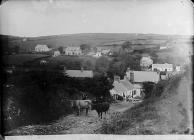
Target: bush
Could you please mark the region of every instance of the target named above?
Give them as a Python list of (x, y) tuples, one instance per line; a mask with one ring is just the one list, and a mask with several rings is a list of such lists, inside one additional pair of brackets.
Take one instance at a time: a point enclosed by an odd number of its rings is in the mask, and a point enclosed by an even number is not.
[(143, 85), (143, 87), (145, 95), (145, 99), (146, 99), (152, 96), (153, 88), (154, 90), (155, 83), (151, 82), (144, 82)]

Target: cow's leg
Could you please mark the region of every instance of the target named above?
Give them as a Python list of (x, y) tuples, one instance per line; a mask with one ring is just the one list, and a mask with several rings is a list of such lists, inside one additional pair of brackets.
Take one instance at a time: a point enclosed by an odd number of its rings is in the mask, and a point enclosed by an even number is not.
[(88, 108), (86, 108), (86, 117), (88, 114)]
[(96, 112), (98, 113), (98, 117), (100, 117), (100, 112)]
[(100, 114), (101, 116), (101, 120), (102, 118), (102, 112)]
[(80, 114), (80, 108), (78, 108), (78, 117)]

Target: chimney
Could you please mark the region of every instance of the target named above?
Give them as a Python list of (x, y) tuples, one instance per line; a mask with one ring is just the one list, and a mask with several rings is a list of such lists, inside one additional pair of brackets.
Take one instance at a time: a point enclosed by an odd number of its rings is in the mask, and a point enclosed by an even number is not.
[(124, 75), (124, 80), (128, 80), (127, 75)]
[(132, 70), (130, 73), (130, 82), (133, 83), (134, 81), (134, 72)]
[(81, 72), (85, 71), (84, 70), (83, 66), (82, 68), (81, 66)]
[(131, 71), (130, 70), (129, 66), (127, 69), (127, 72)]
[(66, 68), (65, 65), (63, 70), (66, 71)]
[(120, 82), (120, 76), (115, 75), (114, 77), (114, 81)]

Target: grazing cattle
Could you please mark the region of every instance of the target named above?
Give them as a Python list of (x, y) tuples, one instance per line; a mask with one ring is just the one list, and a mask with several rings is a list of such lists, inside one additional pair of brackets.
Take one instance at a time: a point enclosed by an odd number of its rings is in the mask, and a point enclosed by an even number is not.
[(108, 111), (110, 106), (108, 102), (99, 102), (95, 101), (94, 103), (93, 101), (91, 108), (92, 106), (91, 110), (96, 110), (98, 114), (98, 115), (102, 120), (102, 113), (104, 112), (106, 116), (107, 111)]
[(82, 109), (86, 109), (86, 116), (88, 114), (88, 110), (91, 109), (91, 105), (92, 101), (90, 100), (71, 100), (71, 107), (78, 110), (77, 111), (78, 115), (80, 115), (81, 108)]

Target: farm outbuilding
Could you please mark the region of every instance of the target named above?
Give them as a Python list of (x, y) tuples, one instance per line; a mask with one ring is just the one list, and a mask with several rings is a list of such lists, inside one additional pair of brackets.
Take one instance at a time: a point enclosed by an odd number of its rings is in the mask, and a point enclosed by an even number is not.
[(38, 52), (47, 52), (51, 50), (52, 49), (49, 49), (47, 45), (42, 45), (38, 44), (37, 46), (36, 44), (35, 51)]
[(84, 70), (82, 67), (81, 70), (68, 70), (64, 69), (64, 74), (65, 74), (70, 77), (79, 78), (93, 78), (94, 75), (92, 70)]

